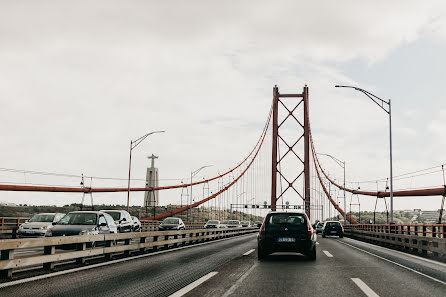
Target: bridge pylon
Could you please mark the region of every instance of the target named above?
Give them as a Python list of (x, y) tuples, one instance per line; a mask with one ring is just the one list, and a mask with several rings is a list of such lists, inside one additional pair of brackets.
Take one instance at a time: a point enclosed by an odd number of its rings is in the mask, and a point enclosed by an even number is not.
[[(277, 85), (273, 88), (272, 131), (272, 175), (271, 198), (271, 210), (278, 210), (277, 201), (282, 198), (282, 206), (285, 193), (289, 191), (294, 192), (297, 196), (303, 200), (303, 205), (306, 213), (310, 218), (310, 129), (308, 107), (308, 100), (309, 96), (308, 87), (305, 85), (302, 93), (292, 94), (280, 94)], [(296, 166), (285, 168), (289, 158), (293, 158), (297, 162)], [(288, 125), (292, 125), (293, 129), (283, 129)], [(285, 149), (280, 149), (280, 144), (285, 145)], [(282, 181), (286, 182), (283, 188)]]

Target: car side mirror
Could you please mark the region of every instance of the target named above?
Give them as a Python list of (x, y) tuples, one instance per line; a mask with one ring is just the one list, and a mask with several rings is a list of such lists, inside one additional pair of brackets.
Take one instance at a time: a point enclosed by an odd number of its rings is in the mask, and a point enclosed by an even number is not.
[(25, 223), (28, 223), (29, 221), (30, 220), (25, 220)]
[(126, 220), (128, 219), (124, 218), (120, 221), (128, 221)]
[(101, 225), (99, 226), (103, 227), (107, 226), (107, 223), (104, 222), (99, 224)]
[(58, 223), (56, 222), (52, 222), (52, 225), (56, 225)]

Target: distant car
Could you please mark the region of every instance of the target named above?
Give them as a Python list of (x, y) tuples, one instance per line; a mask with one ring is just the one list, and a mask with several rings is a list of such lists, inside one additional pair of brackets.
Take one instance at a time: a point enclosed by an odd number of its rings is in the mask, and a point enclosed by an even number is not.
[(47, 231), (53, 228), (53, 223), (56, 222), (56, 223), (66, 214), (62, 213), (40, 213), (35, 215), (29, 220), (19, 226), (17, 233), (19, 237), (42, 237), (46, 235)]
[(270, 212), (267, 215), (260, 229), (257, 237), (258, 243), (258, 259), (263, 259), (269, 254), (276, 252), (294, 252), (306, 254), (311, 260), (316, 260), (316, 242), (317, 238), (306, 214), (302, 213), (286, 212)]
[(328, 221), (324, 223), (322, 233), (322, 237), (330, 236), (335, 235), (339, 236), (339, 238), (343, 238), (344, 234), (344, 230), (340, 222), (336, 221)]
[(108, 214), (112, 217), (114, 221), (117, 226), (118, 230), (119, 233), (128, 232), (133, 232), (133, 230), (134, 226), (133, 221), (130, 215), (127, 211), (123, 210), (99, 210)]
[(133, 232), (141, 232), (141, 223), (137, 217), (133, 216), (131, 216), (133, 223)]
[(260, 227), (262, 226), (262, 222), (261, 221), (257, 221), (253, 223), (253, 227), (261, 228)]
[(323, 224), (323, 222), (319, 222), (318, 225), (317, 223), (314, 229), (316, 230), (316, 234), (322, 233), (323, 229), (324, 222)]
[(158, 229), (159, 231), (170, 230), (185, 230), (185, 225), (181, 218), (173, 217), (169, 217), (165, 219), (164, 220), (159, 226)]
[(61, 236), (84, 235), (89, 235), (104, 234), (117, 233), (117, 227), (112, 217), (106, 213), (99, 211), (75, 211), (67, 214), (56, 223), (53, 223), (54, 225), (52, 229), (48, 230), (46, 236)]
[(236, 220), (229, 220), (224, 222), (221, 224), (225, 225), (226, 228), (240, 228), (241, 226), (241, 225), (240, 221)]
[(219, 220), (208, 220), (204, 226), (204, 228), (222, 228), (222, 226)]
[(251, 223), (250, 221), (241, 221), (241, 226), (244, 227), (250, 227)]

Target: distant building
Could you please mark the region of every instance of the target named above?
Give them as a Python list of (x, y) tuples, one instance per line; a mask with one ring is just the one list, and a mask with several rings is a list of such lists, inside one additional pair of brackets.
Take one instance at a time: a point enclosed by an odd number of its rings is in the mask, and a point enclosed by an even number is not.
[(17, 204), (8, 202), (0, 201), (0, 206), (8, 206), (13, 207), (17, 206)]

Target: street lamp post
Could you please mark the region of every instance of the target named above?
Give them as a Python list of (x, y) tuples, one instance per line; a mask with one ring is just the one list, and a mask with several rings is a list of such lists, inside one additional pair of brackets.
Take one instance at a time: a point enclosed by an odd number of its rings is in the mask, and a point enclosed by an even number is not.
[[(392, 131), (391, 108), (391, 100), (386, 101), (367, 91), (357, 87), (342, 85), (336, 85), (335, 87), (351, 88), (364, 94), (376, 104), (385, 112), (389, 115), (389, 144), (390, 178), (390, 200), (391, 218), (390, 223), (392, 224), (394, 223), (393, 218), (393, 173), (392, 150)], [(387, 109), (385, 108), (385, 104), (387, 105)]]
[(132, 154), (132, 150), (137, 146), (145, 139), (150, 135), (157, 133), (162, 133), (166, 131), (152, 131), (154, 132), (150, 132), (142, 136), (134, 141), (131, 140), (130, 145), (129, 167), (128, 182), (127, 208), (127, 212), (129, 212), (129, 206), (130, 190), (130, 186), (131, 168)]
[(344, 225), (346, 225), (346, 212), (347, 214), (346, 205), (346, 193), (345, 188), (346, 184), (345, 175), (345, 168), (346, 166), (345, 161), (342, 161), (329, 154), (317, 153), (318, 155), (322, 155), (330, 157), (333, 160), (340, 166), (343, 168), (343, 173), (344, 177), (343, 180), (344, 204)]
[[(213, 166), (214, 165), (205, 165), (207, 166), (203, 166), (196, 170), (191, 172), (191, 176), (190, 181), (191, 186), (190, 205), (191, 205), (193, 200), (192, 191), (192, 185), (193, 181), (192, 180), (195, 175), (199, 173), (202, 169)], [(190, 210), (190, 217), (192, 217), (192, 207)], [(189, 215), (189, 210), (188, 212), (188, 217)], [(189, 222), (189, 217), (188, 220)]]

